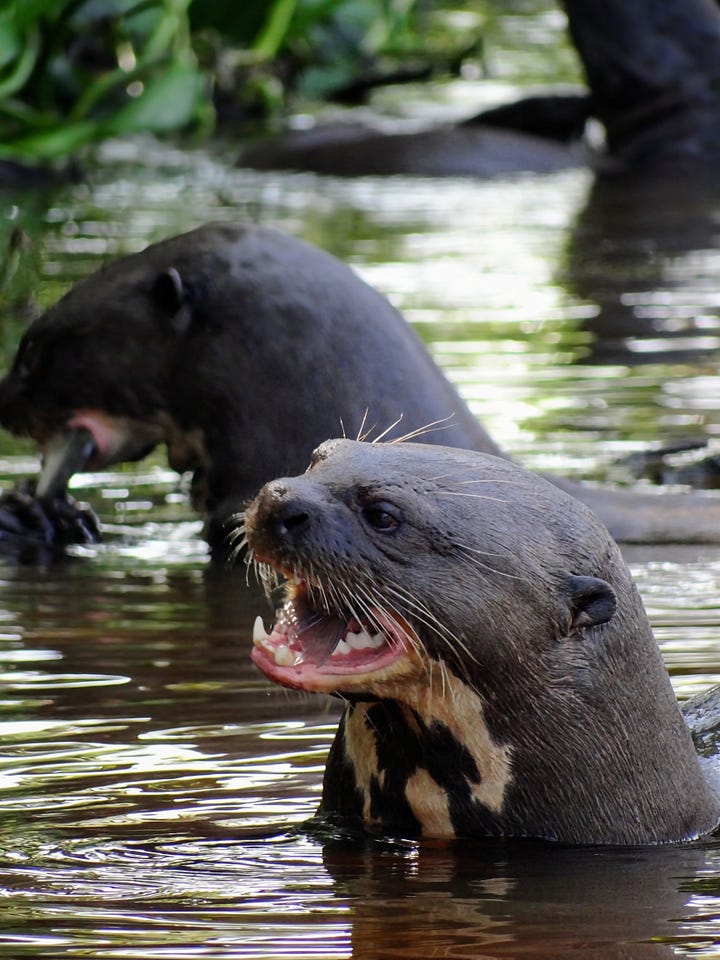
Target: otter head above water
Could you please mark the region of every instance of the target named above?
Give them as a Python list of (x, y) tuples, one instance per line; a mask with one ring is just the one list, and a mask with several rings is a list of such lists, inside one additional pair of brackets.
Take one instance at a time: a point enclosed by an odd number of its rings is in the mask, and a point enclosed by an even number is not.
[(267, 228), (250, 225), (211, 224), (150, 246), (140, 253), (118, 259), (77, 285), (26, 330), (11, 369), (0, 384), (0, 423), (15, 434), (31, 436), (43, 451), (74, 429), (87, 429), (95, 439), (89, 470), (142, 457), (158, 444), (167, 443), (170, 466), (180, 471), (194, 471), (194, 505), (212, 520), (219, 541), (227, 534), (220, 524), (273, 476), (302, 469), (314, 447), (329, 435), (374, 430), (376, 434), (398, 421), (392, 437), (443, 419), (441, 434), (449, 444), (498, 450), (430, 357), (416, 335), (387, 300), (336, 259), (306, 243)]
[(341, 440), (322, 444), (304, 475), (269, 482), (244, 514), (245, 536), (261, 576), (271, 583), (278, 573), (288, 578), (287, 598), (270, 633), (256, 623), (253, 661), (272, 680), (292, 688), (336, 694), (348, 701), (327, 765), (321, 812), (378, 832), (411, 836), (529, 836), (578, 843), (655, 843), (688, 839), (712, 831), (720, 818), (720, 803), (705, 778), (635, 586), (616, 544), (590, 510), (548, 483), (499, 457), (413, 443), (373, 444)]

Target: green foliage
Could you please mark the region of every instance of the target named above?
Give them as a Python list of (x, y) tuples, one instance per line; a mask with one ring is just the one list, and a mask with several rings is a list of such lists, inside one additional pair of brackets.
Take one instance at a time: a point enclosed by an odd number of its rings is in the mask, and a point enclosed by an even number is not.
[(213, 126), (215, 105), (226, 102), (241, 116), (267, 112), (282, 105), (291, 92), (315, 98), (331, 95), (357, 80), (392, 71), (400, 63), (418, 54), (428, 63), (427, 13), (435, 0), (10, 0), (0, 0), (0, 159), (48, 161), (65, 158), (106, 137), (146, 131), (166, 133), (194, 128), (207, 133)]
[(289, 24), (284, 42), (288, 50), (303, 67), (298, 86), (301, 92), (310, 96), (323, 96), (386, 63), (390, 69), (390, 61), (400, 61), (422, 49), (423, 40), (416, 0), (346, 0), (341, 4), (328, 0), (298, 0), (295, 16)]
[(164, 131), (184, 128), (207, 119), (209, 107), (207, 85), (199, 69), (192, 46), (187, 11), (190, 0), (17, 0), (0, 11), (0, 158), (53, 160), (74, 154), (86, 144), (113, 135), (141, 130)]
[(461, 5), (468, 0), (270, 0), (245, 0), (241, 5), (234, 0), (194, 0), (190, 8), (191, 23), (197, 37), (222, 36), (225, 45), (214, 66), (218, 92), (238, 102), (244, 95), (249, 109), (253, 93), (259, 107), (267, 110), (282, 104), (293, 93), (310, 100), (342, 96), (353, 86), (360, 91), (398, 73), (427, 73), (435, 64), (447, 65), (458, 61), (463, 51), (477, 46), (479, 37), (471, 31), (438, 30), (435, 8)]
[(299, 90), (306, 95), (322, 96), (356, 79), (388, 58), (404, 57), (421, 50), (423, 42), (418, 0), (276, 0), (262, 31), (255, 40), (254, 49), (261, 56), (268, 58), (281, 56), (293, 64)]

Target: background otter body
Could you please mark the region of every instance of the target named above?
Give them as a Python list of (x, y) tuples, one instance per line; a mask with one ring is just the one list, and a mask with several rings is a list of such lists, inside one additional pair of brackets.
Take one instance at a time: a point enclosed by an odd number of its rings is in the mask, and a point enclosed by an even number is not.
[(195, 472), (194, 505), (212, 519), (211, 539), (224, 540), (222, 522), (274, 475), (301, 469), (315, 445), (344, 430), (350, 437), (364, 431), (398, 436), (442, 418), (440, 433), (447, 443), (494, 451), (498, 449), (433, 362), (418, 338), (389, 302), (335, 258), (267, 227), (207, 225), (112, 263), (74, 288), (31, 326), (21, 342), (13, 368), (0, 385), (0, 422), (14, 433), (30, 435), (42, 443), (73, 420), (98, 434), (97, 465), (142, 458), (156, 444), (166, 441), (171, 467)]
[[(207, 536), (219, 556), (227, 553), (225, 521), (271, 477), (302, 470), (313, 448), (329, 436), (387, 433), (388, 439), (434, 425), (425, 435), (428, 442), (502, 454), (391, 303), (338, 260), (305, 243), (270, 229), (252, 226), (207, 225), (113, 262), (81, 283), (29, 327), (20, 344), (12, 369), (0, 384), (0, 422), (13, 433), (30, 435), (43, 447), (68, 426), (90, 430), (97, 444), (90, 468), (141, 458), (158, 443), (167, 443), (170, 466), (179, 471), (193, 471), (193, 502), (208, 520)], [(717, 542), (720, 538), (720, 500), (694, 494), (652, 495), (588, 486), (554, 478), (553, 482), (591, 505), (619, 540), (639, 542)]]
[(293, 577), (290, 598), (272, 632), (256, 631), (254, 661), (272, 680), (291, 687), (339, 694), (350, 701), (327, 763), (321, 812), (383, 833), (431, 836), (529, 836), (575, 843), (653, 843), (684, 840), (712, 831), (720, 817), (720, 802), (705, 779), (632, 578), (616, 545), (590, 511), (541, 479), (500, 458), (416, 444), (364, 444), (335, 440), (320, 447), (307, 474), (268, 483), (247, 511), (245, 530), (254, 557)]

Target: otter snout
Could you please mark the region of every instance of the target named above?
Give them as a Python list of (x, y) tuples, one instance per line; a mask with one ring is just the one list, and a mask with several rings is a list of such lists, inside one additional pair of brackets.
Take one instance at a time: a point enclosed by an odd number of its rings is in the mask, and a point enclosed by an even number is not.
[(319, 508), (317, 494), (313, 497), (312, 490), (297, 489), (302, 486), (303, 477), (274, 480), (265, 485), (245, 513), (245, 530), (249, 545), (254, 554), (263, 556), (291, 551), (305, 542), (317, 516)]
[(27, 392), (18, 378), (10, 373), (0, 380), (0, 424), (13, 434), (20, 435), (27, 432), (27, 413), (28, 399)]

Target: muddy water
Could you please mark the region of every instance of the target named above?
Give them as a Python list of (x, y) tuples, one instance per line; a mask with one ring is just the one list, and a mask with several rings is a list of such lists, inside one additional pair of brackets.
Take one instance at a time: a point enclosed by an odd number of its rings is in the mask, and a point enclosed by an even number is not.
[[(535, 843), (439, 845), (318, 837), (297, 828), (315, 809), (337, 712), (331, 703), (274, 689), (249, 666), (249, 624), (267, 604), (242, 571), (210, 571), (181, 480), (166, 469), (161, 452), (138, 467), (76, 478), (75, 495), (92, 503), (104, 521), (105, 543), (53, 567), (0, 564), (0, 957), (170, 958), (623, 957), (720, 956), (720, 848), (714, 842), (657, 850), (566, 850)], [(2, 197), (3, 228), (19, 221), (35, 242), (7, 309), (28, 288), (43, 306), (106, 259), (205, 221), (245, 219), (275, 225), (325, 247), (345, 259), (400, 306), (499, 441), (527, 464), (578, 476), (617, 477), (618, 459), (653, 442), (719, 432), (716, 363), (720, 318), (719, 204), (708, 190), (676, 192), (598, 186), (586, 171), (489, 183), (380, 180), (341, 182), (300, 175), (259, 175), (232, 167), (232, 147), (183, 152), (141, 141), (107, 146), (91, 181), (28, 197)], [(680, 697), (720, 681), (720, 550), (635, 548), (628, 552)], [(30, 449), (3, 435), (1, 473), (5, 485), (37, 468)], [(2, 334), (10, 344), (17, 332), (8, 324)]]

